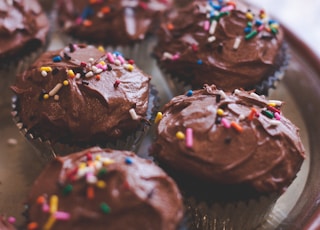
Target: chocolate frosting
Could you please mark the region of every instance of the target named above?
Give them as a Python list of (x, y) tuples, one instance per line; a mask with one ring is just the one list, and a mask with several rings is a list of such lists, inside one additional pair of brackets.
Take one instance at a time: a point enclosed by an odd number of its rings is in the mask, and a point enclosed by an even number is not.
[(3, 230), (14, 230), (16, 229), (12, 224), (8, 222), (7, 218), (1, 215), (0, 216), (0, 229)]
[[(131, 135), (145, 119), (148, 105), (150, 76), (146, 75), (134, 65), (133, 60), (125, 60), (119, 52), (110, 53), (94, 47), (85, 45), (71, 45), (62, 50), (46, 52), (26, 71), (17, 78), (15, 85), (11, 87), (17, 96), (17, 111), (22, 123), (29, 132), (46, 140), (63, 143), (74, 144), (84, 143), (91, 144), (111, 141)], [(136, 116), (131, 116), (131, 111)]]
[(58, 19), (63, 30), (73, 37), (87, 41), (98, 43), (103, 43), (109, 45), (129, 45), (142, 40), (147, 36), (155, 31), (156, 27), (158, 27), (160, 23), (159, 21), (165, 11), (171, 6), (172, 0), (148, 0), (144, 1), (120, 0), (91, 1), (85, 0), (62, 0), (58, 2)]
[[(161, 67), (169, 74), (173, 77), (192, 85), (193, 88), (201, 88), (203, 84), (214, 84), (219, 88), (230, 91), (238, 88), (251, 89), (273, 74), (277, 70), (284, 60), (284, 52), (281, 47), (283, 42), (283, 32), (278, 23), (265, 19), (265, 12), (252, 11), (253, 20), (249, 20), (246, 15), (249, 7), (242, 4), (238, 4), (235, 9), (224, 10), (233, 5), (221, 5), (213, 3), (215, 10), (210, 5), (210, 1), (193, 1), (195, 2), (180, 10), (165, 22), (162, 24), (158, 34), (158, 43), (155, 49), (154, 53)], [(246, 39), (247, 34), (243, 31), (248, 27), (252, 31), (262, 30), (258, 34), (251, 38)], [(238, 47), (234, 46), (237, 39), (241, 39)], [(215, 29), (211, 31), (211, 25), (217, 22)], [(275, 26), (273, 31), (270, 31), (271, 26)], [(252, 23), (250, 28), (247, 23)], [(215, 41), (208, 41), (211, 39)]]
[[(214, 86), (205, 85), (203, 90), (194, 91), (192, 96), (182, 95), (174, 98), (164, 106), (162, 119), (157, 126), (157, 138), (153, 148), (153, 153), (159, 161), (181, 173), (194, 176), (199, 180), (205, 180), (214, 185), (243, 185), (263, 194), (284, 191), (296, 176), (305, 157), (305, 151), (299, 135), (299, 129), (282, 115), (280, 108), (283, 102), (275, 101), (269, 101), (251, 92), (237, 90), (232, 94), (225, 93)], [(192, 131), (191, 139), (194, 143), (190, 146), (186, 145), (188, 139), (186, 131), (189, 127)], [(175, 134), (179, 131), (185, 134), (185, 139), (179, 139)]]
[(24, 52), (35, 49), (46, 43), (46, 39), (48, 32), (49, 28), (49, 24), (48, 20), (46, 16), (43, 12), (38, 2), (34, 0), (4, 0), (0, 2), (0, 59), (8, 58), (10, 56), (18, 55), (20, 56), (24, 54)]
[[(166, 175), (161, 169), (150, 161), (138, 157), (132, 152), (102, 149), (96, 147), (64, 157), (59, 157), (49, 163), (34, 184), (27, 203), (30, 222), (38, 225), (42, 230), (49, 221), (51, 216), (56, 216), (57, 211), (66, 215), (67, 219), (56, 218), (50, 229), (54, 230), (61, 229), (130, 229), (175, 230), (182, 217), (183, 207), (179, 191), (173, 180)], [(52, 206), (51, 200), (54, 195), (58, 198), (56, 211), (50, 211)], [(89, 192), (92, 188), (93, 192)]]

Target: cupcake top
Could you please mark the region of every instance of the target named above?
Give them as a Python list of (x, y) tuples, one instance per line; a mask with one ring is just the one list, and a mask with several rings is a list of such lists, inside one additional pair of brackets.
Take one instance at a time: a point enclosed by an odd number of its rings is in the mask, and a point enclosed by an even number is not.
[(159, 26), (161, 17), (164, 12), (170, 8), (172, 4), (172, 0), (145, 0), (141, 1), (121, 0), (97, 0), (93, 1), (85, 0), (62, 0), (58, 2), (58, 20), (64, 31), (75, 38), (96, 43), (101, 43), (114, 46), (119, 45), (129, 45), (142, 40)]
[(15, 218), (13, 217), (7, 217), (0, 215), (0, 229), (3, 230), (14, 230), (16, 229), (13, 224), (15, 222)]
[(0, 59), (5, 59), (9, 57), (16, 56), (21, 56), (46, 43), (46, 37), (48, 33), (49, 27), (49, 23), (47, 18), (38, 2), (35, 0), (4, 0), (0, 2)]
[(277, 22), (267, 18), (266, 14), (263, 10), (259, 11), (252, 9), (248, 6), (241, 4), (236, 4), (231, 1), (203, 1), (195, 1), (184, 8), (180, 9), (178, 13), (167, 19), (162, 25), (158, 35), (158, 43), (154, 52), (155, 56), (159, 61), (160, 66), (168, 72), (172, 76), (192, 85), (195, 88), (201, 88), (203, 84), (214, 84), (219, 88), (229, 91), (239, 88), (252, 89), (254, 85), (258, 84), (278, 70), (284, 60), (284, 52), (281, 48), (283, 43), (283, 31)]
[(159, 161), (171, 168), (186, 175), (190, 175), (214, 185), (243, 185), (250, 190), (265, 193), (281, 192), (285, 190), (296, 176), (305, 157), (305, 151), (299, 135), (299, 129), (286, 118), (281, 111), (282, 102), (275, 100), (267, 100), (251, 92), (236, 90), (231, 94), (216, 89), (215, 85), (209, 86), (205, 84), (204, 89), (190, 92), (186, 95), (177, 96), (164, 106), (162, 113), (162, 117), (157, 126), (157, 138), (153, 148), (153, 153)]
[(48, 164), (35, 182), (31, 190), (27, 204), (28, 206), (29, 225), (35, 225), (41, 228), (56, 230), (57, 229), (149, 229), (175, 230), (183, 215), (181, 196), (175, 183), (157, 166), (150, 161), (138, 157), (132, 152), (101, 149), (96, 147), (64, 157), (58, 157)]
[(73, 144), (85, 143), (94, 144), (109, 141), (128, 136), (146, 119), (146, 113), (148, 105), (150, 77), (136, 67), (133, 60), (127, 60), (118, 52), (106, 52), (101, 48), (85, 45), (71, 45), (64, 49), (46, 52), (26, 71), (17, 77), (16, 83), (11, 87), (17, 96), (16, 110), (23, 125), (27, 130), (37, 137), (54, 142)]

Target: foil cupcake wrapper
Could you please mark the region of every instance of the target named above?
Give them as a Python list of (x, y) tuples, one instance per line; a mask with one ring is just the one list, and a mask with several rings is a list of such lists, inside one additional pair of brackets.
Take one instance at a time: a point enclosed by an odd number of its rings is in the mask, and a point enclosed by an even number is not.
[(80, 151), (86, 148), (98, 145), (103, 148), (109, 148), (121, 150), (126, 150), (136, 152), (139, 148), (142, 141), (144, 137), (148, 131), (155, 118), (156, 113), (159, 108), (159, 101), (158, 92), (154, 86), (150, 85), (149, 93), (148, 108), (146, 114), (145, 121), (140, 123), (142, 124), (131, 134), (124, 138), (119, 140), (96, 144), (91, 145), (89, 144), (83, 145), (81, 146), (58, 143), (54, 143), (49, 140), (44, 139), (36, 136), (27, 129), (23, 124), (20, 119), (19, 114), (17, 110), (18, 98), (15, 96), (12, 97), (12, 111), (11, 113), (13, 120), (20, 132), (28, 141), (34, 148), (39, 155), (41, 159), (44, 163), (49, 161), (57, 156), (62, 156), (67, 155), (71, 153)]
[(186, 212), (187, 228), (191, 230), (251, 230), (256, 229), (264, 223), (271, 212), (275, 204), (277, 197), (275, 193), (268, 196), (262, 196), (256, 199), (222, 204), (217, 202), (210, 205), (205, 201), (199, 201), (192, 197), (188, 197), (184, 200)]

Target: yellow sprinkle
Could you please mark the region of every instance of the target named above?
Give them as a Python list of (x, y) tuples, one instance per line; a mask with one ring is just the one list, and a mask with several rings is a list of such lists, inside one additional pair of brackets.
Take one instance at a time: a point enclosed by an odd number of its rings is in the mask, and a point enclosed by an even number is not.
[(49, 100), (49, 94), (44, 94), (43, 97), (43, 99), (47, 100), (48, 98)]
[(251, 21), (254, 19), (253, 14), (249, 12), (246, 13), (246, 18)]
[(270, 27), (275, 29), (279, 29), (279, 24), (276, 23), (272, 23), (270, 26)]
[(86, 163), (83, 162), (79, 164), (79, 168), (82, 169), (86, 168)]
[(134, 67), (133, 65), (129, 64), (128, 64), (124, 67), (129, 71), (133, 71)]
[(45, 230), (50, 230), (52, 227), (56, 219), (55, 219), (53, 215), (50, 215), (49, 219), (48, 219), (43, 228)]
[(158, 112), (155, 119), (155, 123), (157, 123), (162, 119), (163, 115), (161, 112)]
[(267, 104), (270, 106), (275, 107), (276, 105), (276, 103), (271, 103), (273, 102)]
[(266, 18), (266, 14), (265, 13), (261, 13), (263, 14), (260, 14), (260, 18), (262, 19)]
[(73, 70), (68, 70), (67, 73), (69, 77), (74, 78), (75, 76), (75, 72), (74, 74)]
[(104, 52), (105, 52), (105, 50), (103, 46), (99, 46), (98, 49), (99, 51)]
[(224, 115), (224, 111), (223, 110), (219, 108), (217, 111), (217, 113), (219, 116), (223, 116)]
[(185, 136), (183, 132), (179, 131), (176, 133), (176, 137), (180, 140), (184, 140), (185, 138)]
[(68, 80), (64, 80), (63, 83), (64, 87), (65, 86), (69, 85), (69, 81)]
[(101, 155), (99, 154), (98, 153), (95, 157), (96, 160), (99, 161), (101, 160)]
[(52, 68), (50, 67), (43, 66), (45, 67), (40, 67), (40, 71), (42, 71), (51, 72), (52, 70)]
[(106, 183), (104, 181), (100, 180), (99, 181), (98, 180), (96, 184), (98, 188), (105, 188), (106, 187)]
[(106, 167), (107, 166), (114, 163), (114, 160), (113, 160), (109, 158), (105, 158), (104, 160), (103, 158), (103, 163)]
[(58, 196), (56, 195), (52, 195), (50, 199), (50, 212), (51, 214), (55, 213), (58, 209)]

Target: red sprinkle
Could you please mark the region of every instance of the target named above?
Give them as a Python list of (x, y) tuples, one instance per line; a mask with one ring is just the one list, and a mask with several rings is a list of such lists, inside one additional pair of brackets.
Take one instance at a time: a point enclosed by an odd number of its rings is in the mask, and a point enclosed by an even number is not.
[(114, 88), (117, 88), (119, 86), (120, 82), (120, 81), (121, 80), (117, 79), (114, 84)]
[(128, 59), (128, 63), (132, 65), (135, 63), (134, 60), (130, 59), (129, 61)]
[(80, 65), (82, 67), (86, 67), (88, 65), (84, 62), (81, 62)]
[(193, 51), (197, 52), (199, 49), (199, 48), (196, 44), (192, 44), (191, 46)]

